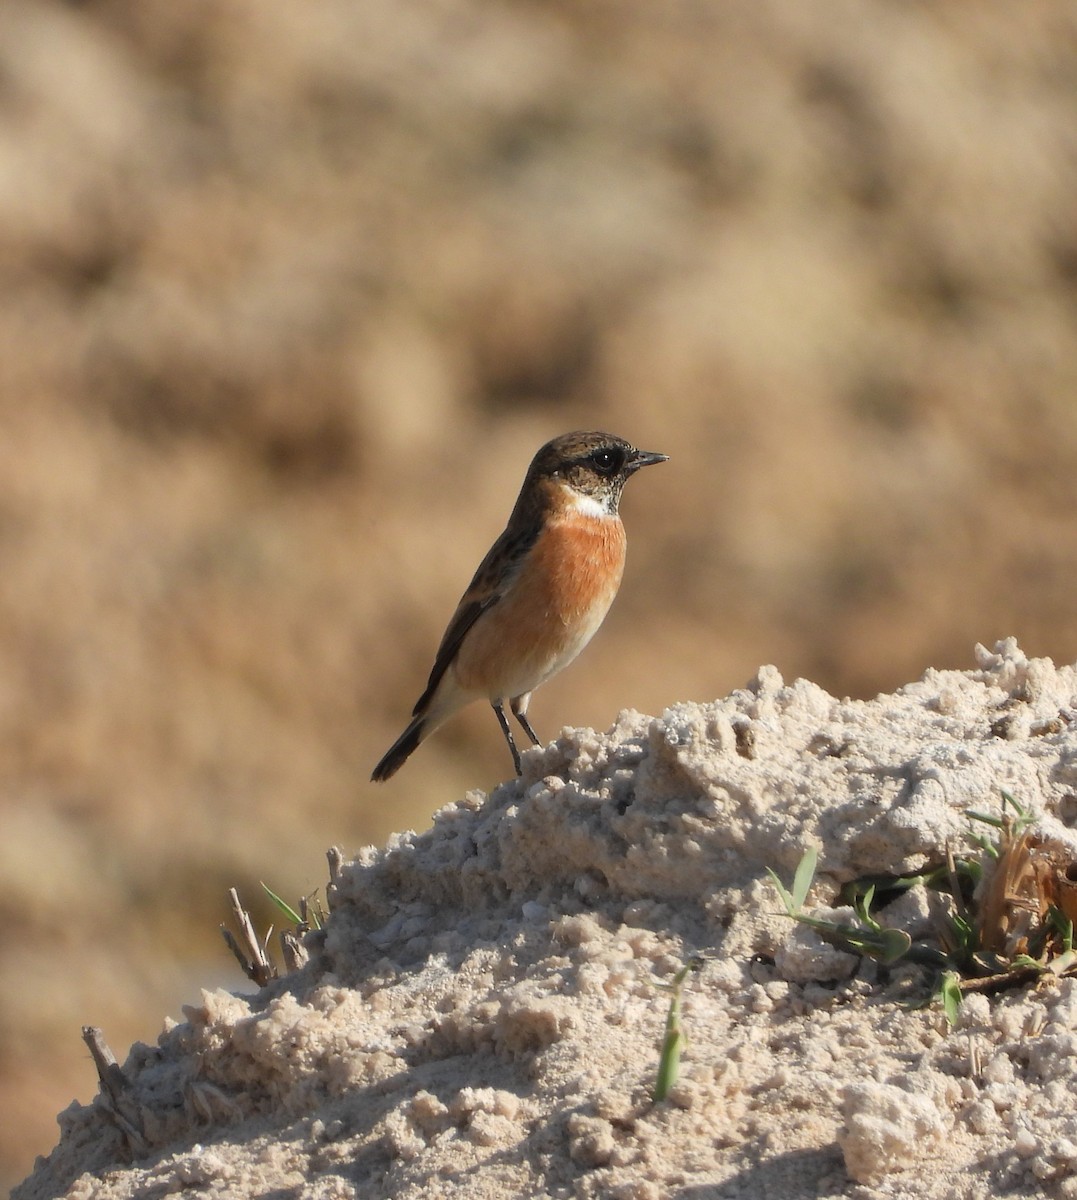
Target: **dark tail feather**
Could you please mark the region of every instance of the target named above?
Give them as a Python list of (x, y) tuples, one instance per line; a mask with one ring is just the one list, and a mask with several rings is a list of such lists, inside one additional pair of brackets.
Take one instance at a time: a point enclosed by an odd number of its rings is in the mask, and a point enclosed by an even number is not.
[(424, 716), (416, 716), (375, 767), (371, 779), (378, 782), (386, 780), (395, 774), (423, 740), (425, 720)]

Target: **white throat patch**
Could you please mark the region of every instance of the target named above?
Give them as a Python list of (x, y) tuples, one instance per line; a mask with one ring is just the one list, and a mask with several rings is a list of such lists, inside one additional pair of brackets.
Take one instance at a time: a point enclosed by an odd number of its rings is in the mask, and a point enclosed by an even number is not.
[(566, 507), (588, 517), (597, 518), (607, 518), (612, 515), (604, 502), (592, 496), (582, 493), (571, 487), (563, 484), (563, 489), (566, 494)]

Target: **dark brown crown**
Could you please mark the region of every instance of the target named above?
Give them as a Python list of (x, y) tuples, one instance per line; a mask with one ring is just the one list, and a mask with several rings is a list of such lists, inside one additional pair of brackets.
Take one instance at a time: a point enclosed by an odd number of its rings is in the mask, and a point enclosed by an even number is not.
[(576, 431), (553, 439), (540, 449), (531, 462), (520, 498), (548, 480), (564, 483), (580, 494), (591, 497), (600, 503), (611, 513), (616, 513), (621, 493), (627, 479), (643, 466), (665, 461), (668, 456), (639, 450), (626, 440), (602, 431)]

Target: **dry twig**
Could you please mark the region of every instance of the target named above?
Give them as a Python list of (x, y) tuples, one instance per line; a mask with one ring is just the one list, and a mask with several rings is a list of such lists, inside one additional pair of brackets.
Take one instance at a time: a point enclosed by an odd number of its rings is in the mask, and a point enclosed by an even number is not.
[(85, 1025), (82, 1030), (82, 1036), (93, 1058), (100, 1082), (100, 1091), (105, 1109), (125, 1137), (133, 1154), (137, 1156), (144, 1156), (150, 1148), (143, 1131), (140, 1113), (137, 1105), (130, 1097), (130, 1083), (104, 1039), (102, 1029)]
[(267, 933), (265, 942), (260, 944), (249, 914), (241, 905), (236, 888), (231, 888), (229, 894), (234, 917), (240, 929), (242, 944), (224, 924), (220, 926), (222, 935), (247, 977), (261, 987), (277, 977), (278, 973), (268, 956), (267, 947), (272, 928)]

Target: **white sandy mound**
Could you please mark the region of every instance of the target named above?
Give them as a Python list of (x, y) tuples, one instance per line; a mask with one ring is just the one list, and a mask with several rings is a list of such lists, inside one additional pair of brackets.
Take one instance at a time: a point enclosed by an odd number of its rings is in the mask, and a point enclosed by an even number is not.
[[(839, 883), (868, 873), (913, 870), (967, 844), (966, 809), (997, 810), (1002, 787), (1039, 812), (1050, 835), (1077, 844), (1067, 827), (1077, 819), (1076, 671), (1025, 658), (1012, 640), (979, 654), (975, 672), (938, 672), (874, 702), (839, 701), (804, 680), (787, 687), (772, 667), (724, 701), (678, 705), (656, 719), (627, 711), (604, 737), (582, 729), (524, 757), (524, 777), (440, 812), (430, 832), (363, 853), (337, 881), (331, 919), (306, 968), (253, 997), (211, 992), (153, 1047), (135, 1045), (127, 1061), (128, 1105), (152, 1150), (136, 1159), (100, 1101), (61, 1114), (62, 1141), (14, 1197), (289, 1196), (306, 1198), (511, 1197), (987, 1197), (1002, 1193), (1077, 1196), (1077, 982), (1068, 979), (966, 1000), (957, 1027), (949, 1031), (937, 1007), (915, 1010), (903, 1001), (927, 996), (928, 973), (909, 964), (889, 972), (829, 947), (782, 915), (765, 866), (788, 878), (808, 844), (819, 847), (819, 873), (810, 904), (833, 900)], [(650, 1103), (673, 973), (695, 952), (707, 962), (684, 986), (683, 1022), (689, 1041), (670, 1102)], [(909, 929), (924, 917), (906, 895), (885, 916)]]

